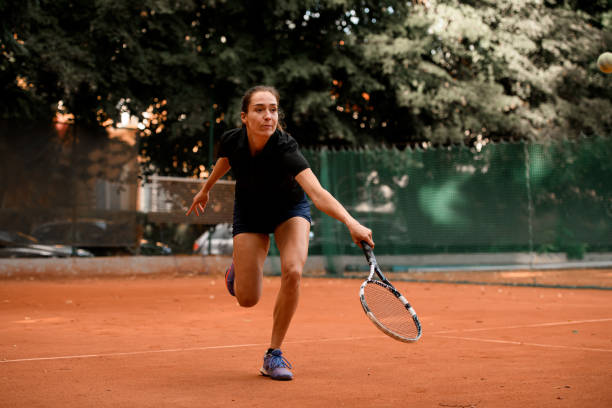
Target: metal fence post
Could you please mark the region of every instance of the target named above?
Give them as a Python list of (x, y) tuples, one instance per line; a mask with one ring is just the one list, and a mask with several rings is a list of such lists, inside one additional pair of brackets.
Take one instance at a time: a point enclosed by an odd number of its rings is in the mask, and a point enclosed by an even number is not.
[[(334, 262), (334, 253), (332, 243), (334, 239), (332, 221), (329, 216), (324, 215), (321, 219), (323, 237), (321, 242), (323, 247), (322, 249), (326, 260), (326, 269), (329, 274), (336, 274), (337, 272)], [(324, 188), (329, 191), (330, 189), (330, 181), (327, 150), (324, 146), (320, 151), (321, 175), (321, 183)]]

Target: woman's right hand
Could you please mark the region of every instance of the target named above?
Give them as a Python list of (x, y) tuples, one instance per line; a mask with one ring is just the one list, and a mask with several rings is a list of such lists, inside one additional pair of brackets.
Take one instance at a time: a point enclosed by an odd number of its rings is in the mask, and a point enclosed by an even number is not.
[(347, 224), (348, 229), (355, 244), (361, 247), (361, 242), (364, 241), (374, 249), (374, 242), (372, 236), (372, 230), (362, 225), (359, 222), (355, 221), (352, 223)]
[(203, 214), (207, 203), (209, 199), (209, 195), (208, 191), (201, 190), (194, 196), (192, 204), (186, 214), (188, 217), (194, 210), (198, 217), (201, 213)]

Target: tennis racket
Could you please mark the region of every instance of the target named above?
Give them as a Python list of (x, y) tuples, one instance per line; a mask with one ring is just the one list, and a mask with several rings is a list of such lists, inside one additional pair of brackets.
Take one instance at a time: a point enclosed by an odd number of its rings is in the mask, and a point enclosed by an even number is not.
[[(367, 316), (379, 329), (392, 338), (404, 342), (416, 342), (421, 336), (421, 325), (415, 311), (406, 299), (386, 278), (381, 271), (378, 265), (372, 249), (367, 243), (362, 241), (361, 244), (370, 268), (369, 276), (362, 284), (360, 288), (360, 301)], [(375, 275), (380, 278), (375, 280)]]

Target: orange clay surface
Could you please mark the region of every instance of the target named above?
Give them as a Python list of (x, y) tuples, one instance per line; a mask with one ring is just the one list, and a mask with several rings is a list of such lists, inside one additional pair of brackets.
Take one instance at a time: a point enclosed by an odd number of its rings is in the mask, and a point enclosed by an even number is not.
[(281, 282), (278, 277), (265, 277), (263, 298), (255, 308), (241, 309), (227, 293), (221, 276), (155, 277), (52, 280), (5, 280), (0, 282), (0, 407), (352, 407), (612, 407), (612, 291), (399, 282), (397, 286), (413, 304), (423, 323), (423, 337), (415, 344), (400, 343), (383, 335), (366, 318), (358, 300), (359, 279), (303, 278), (301, 303), (282, 349), (294, 367), (295, 381), (278, 383), (257, 374), (268, 344), (274, 298)]

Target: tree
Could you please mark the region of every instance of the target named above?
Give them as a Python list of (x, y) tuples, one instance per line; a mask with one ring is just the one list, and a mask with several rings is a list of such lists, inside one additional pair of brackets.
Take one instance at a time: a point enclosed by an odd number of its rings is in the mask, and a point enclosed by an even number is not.
[(352, 109), (367, 105), (367, 91), (381, 86), (359, 65), (356, 43), (369, 33), (384, 30), (386, 24), (401, 19), (406, 8), (403, 2), (327, 1), (227, 2), (222, 1), (152, 0), (136, 3), (102, 0), (93, 2), (83, 1), (27, 2), (22, 9), (5, 4), (2, 10), (10, 19), (3, 25), (3, 47), (7, 50), (2, 65), (4, 84), (2, 100), (17, 99), (18, 103), (2, 108), (2, 119), (50, 120), (61, 100), (66, 111), (74, 114), (76, 122), (92, 127), (116, 124), (122, 110), (138, 115), (145, 126), (141, 133), (141, 154), (144, 158), (144, 169), (169, 174), (198, 175), (210, 125), (218, 136), (225, 127), (236, 125), (240, 97), (247, 88), (258, 83), (274, 84), (287, 97), (282, 100), (287, 124), (305, 146), (329, 143), (357, 144), (355, 121), (337, 114), (335, 99)]
[(582, 133), (610, 133), (611, 86), (609, 79), (595, 70), (596, 55), (612, 46), (609, 28), (610, 14), (605, 2), (523, 0), (499, 3), (491, 0), (437, 1), (295, 0), (256, 2), (212, 0), (146, 0), (139, 2), (69, 0), (29, 0), (19, 3), (0, 2), (1, 25), (0, 90), (0, 119), (51, 122), (60, 102), (81, 126), (96, 130), (116, 123), (125, 111), (140, 117), (140, 152), (144, 172), (196, 177), (208, 170), (208, 139), (211, 128), (217, 140), (224, 129), (238, 125), (240, 97), (247, 88), (260, 82), (279, 88), (287, 127), (303, 146), (359, 146), (370, 144), (402, 146), (426, 143), (485, 143), (492, 140), (549, 138)]
[[(451, 1), (431, 1), (415, 7), (400, 27), (388, 32), (368, 36), (364, 53), (368, 61), (383, 61), (380, 74), (389, 80), (385, 96), (394, 98), (393, 104), (407, 113), (392, 118), (393, 131), (407, 135), (409, 126), (414, 129), (412, 136), (402, 141), (426, 140), (435, 143), (462, 142), (473, 144), (488, 140), (533, 139), (539, 140), (596, 133), (608, 135), (612, 126), (612, 117), (604, 112), (612, 112), (612, 83), (594, 67), (598, 54), (612, 47), (612, 36), (609, 31), (594, 26), (595, 17), (573, 10), (564, 2), (545, 2), (526, 0), (502, 3), (484, 0), (467, 2)], [(575, 7), (584, 6), (583, 2), (569, 2)], [(586, 10), (601, 10), (590, 6)]]

